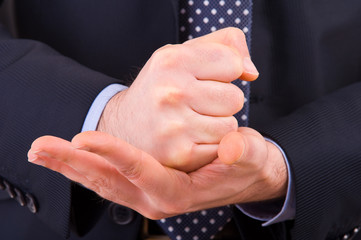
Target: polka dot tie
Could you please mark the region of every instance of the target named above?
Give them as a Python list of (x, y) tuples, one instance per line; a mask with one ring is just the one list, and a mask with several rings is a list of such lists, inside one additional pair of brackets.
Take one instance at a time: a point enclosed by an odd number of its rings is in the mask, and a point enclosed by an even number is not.
[(222, 230), (224, 225), (231, 220), (232, 216), (232, 212), (229, 206), (222, 207), (204, 210), (197, 212), (189, 213), (165, 219), (161, 219), (158, 223), (167, 234), (172, 240), (206, 240), (213, 239), (216, 233)]
[[(246, 36), (247, 43), (250, 50), (250, 42), (252, 18), (252, 0), (180, 0), (180, 38), (181, 42), (210, 33), (223, 28), (232, 26), (242, 29)], [(229, 206), (215, 208), (181, 215), (165, 219), (159, 220), (158, 223), (172, 240), (206, 240), (213, 239), (216, 234), (223, 229), (224, 225), (232, 219), (232, 212)], [(243, 109), (235, 115), (238, 121), (240, 126), (248, 126), (248, 119), (250, 86), (248, 82), (239, 80), (232, 82), (239, 87), (244, 92), (245, 98), (245, 103)]]

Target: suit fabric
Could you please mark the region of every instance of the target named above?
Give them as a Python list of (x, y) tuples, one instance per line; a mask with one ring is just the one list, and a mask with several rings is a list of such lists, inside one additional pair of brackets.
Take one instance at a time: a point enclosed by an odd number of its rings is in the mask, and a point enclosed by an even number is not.
[[(35, 138), (48, 134), (58, 136), (70, 140), (81, 128), (89, 107), (96, 96), (103, 88), (112, 83), (130, 84), (133, 78), (154, 50), (163, 45), (178, 42), (178, 0), (131, 1), (121, 0), (84, 0), (74, 1), (16, 0), (15, 5), (17, 38), (11, 37), (4, 27), (0, 27), (0, 105), (0, 177), (20, 192), (31, 194), (36, 201), (38, 211), (34, 214), (22, 207), (4, 191), (0, 191), (1, 239), (61, 239), (70, 235), (72, 239), (77, 239), (77, 233), (89, 239), (137, 239), (142, 217), (136, 214), (132, 222), (126, 225), (113, 225), (105, 215), (105, 202), (56, 173), (27, 163), (26, 153)], [(259, 222), (251, 219), (236, 211), (235, 216), (243, 239), (337, 239), (348, 233), (361, 224), (361, 32), (361, 1), (351, 0), (346, 2), (317, 0), (292, 1), (286, 0), (269, 1), (255, 0), (253, 9), (252, 58), (260, 72), (260, 77), (251, 86), (250, 125), (275, 141), (283, 148), (289, 160), (294, 178), (296, 193), (296, 219), (267, 227), (261, 227)]]

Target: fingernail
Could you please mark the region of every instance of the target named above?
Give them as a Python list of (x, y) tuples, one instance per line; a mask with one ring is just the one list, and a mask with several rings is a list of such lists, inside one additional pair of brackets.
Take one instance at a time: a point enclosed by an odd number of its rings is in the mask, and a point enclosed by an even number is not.
[(45, 162), (40, 157), (39, 159), (39, 155), (35, 154), (37, 153), (29, 152), (28, 155), (28, 162), (39, 165), (44, 166)]
[(38, 155), (34, 152), (30, 150), (27, 155), (28, 157), (28, 161), (31, 162), (32, 162), (38, 158)]
[(39, 165), (43, 166), (45, 165), (45, 161), (39, 157), (42, 156), (48, 156), (48, 154), (44, 152), (37, 152), (29, 151), (28, 154), (28, 162)]
[(256, 67), (252, 61), (249, 57), (245, 57), (243, 60), (244, 70), (246, 72), (253, 75), (259, 75), (259, 73)]

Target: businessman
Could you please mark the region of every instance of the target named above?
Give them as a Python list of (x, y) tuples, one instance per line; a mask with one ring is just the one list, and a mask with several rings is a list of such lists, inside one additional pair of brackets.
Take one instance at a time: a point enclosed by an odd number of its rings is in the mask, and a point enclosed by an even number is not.
[[(104, 211), (98, 199), (89, 191), (44, 168), (27, 163), (26, 154), (32, 141), (42, 135), (52, 135), (69, 140), (80, 132), (91, 105), (98, 94), (113, 83), (125, 83), (135, 66), (140, 67), (149, 59), (152, 53), (164, 45), (177, 42), (178, 20), (177, 1), (127, 2), (112, 1), (106, 3), (95, 1), (66, 2), (16, 1), (17, 39), (11, 36), (1, 27), (1, 186), (2, 238), (7, 239), (54, 239), (68, 236), (71, 228), (71, 237), (77, 239), (75, 232), (90, 239), (113, 238), (135, 239), (139, 234), (142, 218), (135, 213), (130, 221), (116, 225), (108, 220), (108, 215), (114, 217), (114, 211)], [(252, 219), (235, 208), (234, 217), (240, 227), (242, 236), (248, 239), (288, 239), (333, 239), (356, 236), (360, 220), (360, 115), (360, 21), (358, 15), (361, 6), (357, 0), (342, 4), (337, 1), (304, 1), (300, 2), (280, 1), (274, 2), (254, 1), (253, 12), (252, 59), (261, 74), (259, 79), (252, 83), (250, 111), (250, 130), (240, 129), (240, 134), (221, 136), (230, 130), (235, 130), (234, 126), (216, 133), (217, 141), (223, 139), (218, 149), (219, 160), (206, 165), (214, 152), (203, 158), (207, 170), (217, 166), (230, 171), (251, 158), (242, 152), (249, 135), (254, 135), (256, 140), (273, 149), (277, 157), (271, 159), (257, 157), (264, 166), (273, 161), (284, 164), (279, 158), (279, 150), (262, 139), (268, 137), (278, 144), (287, 157), (295, 186), (296, 214), (282, 222), (262, 227), (262, 221)], [(123, 164), (136, 162), (134, 158), (145, 145), (136, 143), (147, 134), (143, 131), (134, 139), (124, 139), (130, 144), (107, 135), (93, 136), (79, 135), (73, 143), (90, 144), (80, 152), (90, 154), (88, 164), (95, 163), (91, 159), (112, 161), (112, 157), (96, 151), (96, 147), (112, 148), (114, 143), (134, 152)], [(257, 190), (247, 198), (239, 198), (242, 182), (234, 181), (224, 199), (212, 199), (214, 191), (226, 190), (227, 184), (218, 183), (208, 196), (187, 205), (192, 210), (232, 203), (252, 202), (256, 207), (273, 205), (258, 195), (262, 191)], [(149, 217), (156, 218), (179, 213), (186, 209), (164, 210), (167, 214), (155, 216), (138, 207), (138, 211)], [(153, 165), (157, 160), (154, 151), (144, 159), (164, 173), (163, 165)], [(101, 146), (86, 141), (98, 138), (109, 141), (109, 145)], [(186, 180), (193, 170), (202, 166), (192, 166), (179, 175)], [(139, 107), (129, 112), (138, 117), (148, 110)], [(287, 178), (282, 178), (282, 190), (272, 197), (285, 196), (284, 185)], [(239, 179), (241, 172), (233, 171), (235, 175), (228, 174), (229, 178)], [(61, 139), (58, 147), (74, 147)], [(161, 162), (173, 168), (181, 167), (173, 162)], [(132, 85), (120, 98), (131, 96)], [(143, 88), (142, 97), (152, 90)], [(242, 106), (237, 104), (226, 116)], [(282, 206), (284, 198), (276, 199)], [(208, 181), (202, 182), (205, 190)], [(142, 122), (141, 127), (151, 122)], [(221, 178), (222, 172), (213, 181)], [(128, 121), (140, 120), (133, 117)], [(139, 115), (136, 110), (143, 110)]]

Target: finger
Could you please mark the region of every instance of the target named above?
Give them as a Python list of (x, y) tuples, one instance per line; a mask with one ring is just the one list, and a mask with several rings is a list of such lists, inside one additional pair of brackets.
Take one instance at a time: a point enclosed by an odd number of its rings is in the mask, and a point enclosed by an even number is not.
[[(138, 189), (125, 178), (117, 172), (117, 170), (109, 164), (106, 160), (95, 154), (74, 148), (70, 142), (59, 138), (49, 136), (45, 136), (34, 141), (29, 154), (33, 163), (39, 164), (62, 174), (72, 180), (80, 183), (86, 187), (91, 189), (107, 199), (125, 202), (135, 202), (135, 198), (139, 199), (141, 195)], [(33, 158), (35, 154), (37, 158)]]
[[(194, 196), (190, 196), (190, 187), (192, 184), (190, 178), (186, 173), (173, 169), (162, 166), (158, 161), (148, 154), (118, 138), (112, 136), (101, 132), (86, 132), (76, 135), (72, 141), (75, 147), (80, 148), (84, 148), (105, 158), (117, 168), (117, 170), (144, 193), (144, 198), (137, 199), (139, 208), (141, 213), (146, 216), (153, 219), (157, 219), (168, 216), (186, 212), (188, 210), (188, 206), (192, 201)], [(174, 204), (174, 199), (177, 199), (177, 204)]]
[[(192, 148), (188, 152), (184, 151), (179, 151), (179, 149), (174, 149), (177, 147), (173, 144), (162, 146), (166, 149), (164, 155), (168, 157), (166, 158), (159, 157), (159, 162), (168, 167), (182, 171), (187, 173), (194, 171), (207, 164), (211, 162), (217, 158), (217, 154), (218, 144), (194, 144)], [(172, 152), (178, 153), (176, 155), (172, 154)]]
[(232, 27), (227, 27), (211, 33), (204, 35), (200, 37), (189, 40), (184, 43), (187, 44), (202, 43), (209, 42), (213, 42), (223, 44), (234, 48), (244, 57), (248, 57), (250, 56), (247, 45), (246, 40), (245, 33), (244, 35), (243, 31), (238, 28)]
[(82, 149), (95, 153), (109, 161), (117, 170), (120, 173), (140, 189), (148, 194), (154, 195), (158, 196), (162, 191), (163, 196), (172, 196), (174, 193), (172, 182), (166, 180), (173, 180), (169, 174), (171, 173), (156, 160), (148, 154), (140, 150), (120, 139), (101, 132), (86, 132), (79, 134), (73, 138), (72, 143), (74, 147)]
[[(74, 148), (71, 143), (63, 139), (55, 137), (49, 136), (45, 136), (39, 138), (33, 142), (31, 149), (36, 152), (40, 152), (42, 156), (43, 155), (56, 159), (60, 162), (66, 163), (74, 169), (79, 169), (80, 173), (82, 171), (86, 173), (89, 172), (93, 168), (99, 168), (98, 172), (99, 171), (105, 172), (109, 171), (112, 166), (106, 161), (95, 155), (92, 155), (88, 153)], [(84, 157), (88, 157), (85, 161)]]
[(86, 186), (90, 186), (90, 183), (87, 178), (80, 173), (76, 170), (67, 164), (52, 157), (53, 154), (57, 152), (63, 153), (68, 152), (68, 149), (73, 149), (70, 142), (67, 141), (60, 138), (49, 136), (44, 136), (35, 140), (32, 144), (31, 148), (28, 153), (28, 161), (34, 164), (40, 165), (62, 174), (71, 180), (72, 180)]
[(87, 178), (66, 164), (50, 157), (51, 156), (42, 151), (33, 151), (31, 148), (28, 153), (28, 158), (31, 163), (39, 165), (60, 173), (64, 175), (66, 177), (71, 180), (79, 183), (85, 186), (90, 186), (90, 183)]
[(211, 80), (225, 82), (230, 82), (238, 78), (243, 72), (243, 62), (242, 58), (236, 50), (223, 44), (211, 42), (207, 42), (200, 44), (174, 45), (167, 45), (157, 50), (152, 56), (146, 67), (157, 73), (166, 73), (168, 82), (175, 74), (179, 75), (181, 69), (185, 73), (183, 78), (195, 78), (201, 80)]
[(188, 136), (190, 136), (195, 143), (200, 144), (219, 144), (222, 138), (229, 132), (236, 131), (238, 127), (238, 123), (237, 119), (233, 116), (227, 117), (215, 117), (200, 115), (195, 114), (192, 119), (189, 120), (189, 127), (187, 130)]
[(267, 149), (265, 141), (263, 137), (256, 131), (250, 128), (242, 127), (238, 129), (238, 132), (232, 132), (226, 135), (221, 141), (219, 146), (218, 153), (219, 159), (223, 162), (227, 164), (252, 164), (252, 159), (258, 159), (259, 156), (265, 156), (265, 152)]
[(244, 80), (250, 81), (254, 80), (258, 78), (259, 73), (255, 66), (251, 60), (245, 36), (241, 30), (237, 28), (229, 27), (230, 28), (225, 28), (198, 38), (193, 39), (184, 43), (189, 44), (199, 43), (203, 44), (206, 42), (214, 42), (224, 44), (233, 48), (237, 51), (244, 60), (244, 70), (240, 78)]
[(239, 53), (232, 48), (218, 43), (209, 42), (207, 43), (195, 44), (185, 45), (185, 46), (182, 58), (182, 63), (187, 70), (195, 77), (200, 80), (212, 80), (224, 82), (230, 82), (240, 77), (244, 71), (243, 64), (243, 58), (239, 54)]
[(190, 107), (197, 112), (204, 115), (215, 116), (231, 116), (238, 112), (242, 109), (244, 101), (244, 95), (240, 88), (235, 85), (231, 83), (224, 83), (213, 81), (193, 81), (189, 91), (193, 93), (189, 95), (190, 97), (188, 102), (187, 102)]
[[(191, 162), (185, 166), (186, 168), (184, 169), (186, 173), (187, 172), (193, 171), (196, 169), (198, 169), (210, 163), (216, 159), (217, 157), (218, 144), (197, 144), (194, 148), (194, 153), (191, 157), (189, 162)], [(183, 169), (179, 170), (183, 171)], [(190, 169), (192, 170), (187, 170)]]

